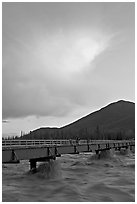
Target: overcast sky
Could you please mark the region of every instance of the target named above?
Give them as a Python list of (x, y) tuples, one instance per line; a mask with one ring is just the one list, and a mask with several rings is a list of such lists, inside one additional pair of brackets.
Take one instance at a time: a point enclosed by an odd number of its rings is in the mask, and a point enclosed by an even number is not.
[(88, 114), (112, 102), (122, 99), (135, 102), (135, 66), (134, 47), (135, 43), (134, 8), (134, 3), (66, 3), (48, 3), (2, 3), (2, 44), (3, 48), (2, 65), (2, 100), (3, 130), (3, 135), (20, 134), (21, 130), (26, 132), (44, 126), (55, 126), (60, 127)]

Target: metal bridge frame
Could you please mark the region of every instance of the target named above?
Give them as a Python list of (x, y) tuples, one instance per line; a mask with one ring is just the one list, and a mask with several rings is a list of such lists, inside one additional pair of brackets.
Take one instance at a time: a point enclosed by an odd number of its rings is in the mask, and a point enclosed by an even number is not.
[(116, 140), (80, 140), (79, 142), (76, 140), (3, 140), (2, 143), (2, 163), (19, 163), (21, 159), (22, 160), (29, 160), (30, 164), (30, 169), (34, 172), (36, 172), (36, 163), (39, 162), (54, 160), (62, 154), (78, 154), (81, 152), (94, 152), (100, 157), (101, 150), (102, 151), (106, 151), (112, 149), (119, 150), (122, 148), (127, 149), (130, 148), (131, 150), (134, 145), (135, 147), (135, 141), (131, 140), (124, 140), (120, 141)]

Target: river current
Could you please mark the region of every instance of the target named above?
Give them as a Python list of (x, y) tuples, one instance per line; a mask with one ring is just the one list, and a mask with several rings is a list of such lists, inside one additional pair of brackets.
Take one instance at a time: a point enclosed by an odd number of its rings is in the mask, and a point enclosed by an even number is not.
[(29, 171), (29, 161), (22, 161), (18, 164), (3, 164), (2, 171), (2, 201), (5, 202), (135, 202), (135, 153), (128, 150), (123, 150), (115, 152), (114, 150), (110, 150), (102, 153), (101, 154), (99, 159), (96, 154), (90, 153), (72, 154), (63, 155), (59, 157), (54, 161), (47, 162), (43, 163), (37, 163), (37, 173), (33, 174)]

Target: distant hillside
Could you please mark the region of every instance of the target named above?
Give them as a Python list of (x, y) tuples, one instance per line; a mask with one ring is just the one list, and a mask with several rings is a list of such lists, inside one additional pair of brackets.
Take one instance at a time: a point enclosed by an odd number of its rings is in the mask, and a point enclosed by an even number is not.
[(31, 133), (22, 136), (21, 138), (24, 139), (52, 139), (57, 137), (58, 136), (59, 128), (52, 128), (48, 127), (44, 128), (45, 127), (34, 130), (29, 132)]
[(61, 138), (74, 138), (79, 137), (85, 139), (83, 138), (100, 139), (109, 139), (109, 137), (113, 139), (117, 138), (118, 139), (125, 137), (134, 137), (135, 125), (135, 103), (121, 100), (120, 101), (113, 103), (110, 104), (105, 107), (86, 116), (68, 125), (61, 128), (41, 128), (31, 132), (32, 133), (24, 136), (22, 137), (25, 139), (32, 139), (41, 138), (46, 139), (51, 138), (49, 139), (56, 138), (54, 139)]

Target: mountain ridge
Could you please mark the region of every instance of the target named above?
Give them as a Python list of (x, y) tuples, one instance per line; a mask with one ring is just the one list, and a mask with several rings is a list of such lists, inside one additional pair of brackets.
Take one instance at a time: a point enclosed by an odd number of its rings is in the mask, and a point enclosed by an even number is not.
[(91, 115), (95, 114), (100, 111), (106, 109), (106, 108), (116, 104), (124, 103), (135, 104), (134, 102), (122, 100), (121, 100), (114, 102), (110, 103), (107, 105), (91, 113), (90, 113), (83, 117), (78, 119), (77, 120), (62, 127), (61, 128), (67, 127), (68, 126), (79, 121), (80, 120), (85, 118)]
[(83, 138), (92, 137), (98, 139), (100, 139), (100, 137), (105, 138), (107, 134), (108, 135), (112, 134), (114, 139), (118, 134), (123, 134), (123, 138), (126, 135), (133, 137), (134, 136), (135, 128), (135, 104), (136, 103), (128, 101), (120, 100), (119, 101), (110, 103), (104, 107), (100, 108), (100, 109), (89, 114), (69, 124), (59, 128), (42, 127), (33, 131), (32, 131), (28, 134), (23, 136), (22, 139), (41, 139), (39, 138), (46, 139), (66, 139), (79, 137), (85, 139)]

